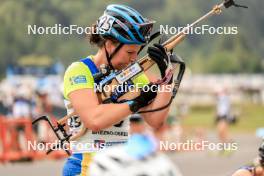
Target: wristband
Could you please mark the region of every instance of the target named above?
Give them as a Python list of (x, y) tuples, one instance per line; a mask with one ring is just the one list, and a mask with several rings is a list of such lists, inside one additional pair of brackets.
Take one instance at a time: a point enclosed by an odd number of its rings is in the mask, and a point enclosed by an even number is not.
[(131, 112), (135, 113), (136, 112), (140, 109), (139, 104), (136, 102), (132, 100), (130, 100), (126, 102), (129, 106)]

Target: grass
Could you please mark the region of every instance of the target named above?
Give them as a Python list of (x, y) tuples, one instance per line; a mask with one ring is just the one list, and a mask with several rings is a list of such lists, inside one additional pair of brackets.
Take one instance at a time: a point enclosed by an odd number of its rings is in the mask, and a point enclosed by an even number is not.
[[(262, 105), (250, 104), (244, 104), (240, 105), (236, 105), (234, 109), (238, 109), (239, 112), (238, 121), (235, 125), (232, 125), (230, 130), (234, 132), (255, 132), (256, 128), (264, 127), (264, 106)], [(184, 118), (183, 121), (183, 125), (186, 127), (201, 127), (205, 129), (215, 129), (214, 121), (215, 119), (215, 111), (214, 107), (192, 107), (188, 116), (188, 117)]]

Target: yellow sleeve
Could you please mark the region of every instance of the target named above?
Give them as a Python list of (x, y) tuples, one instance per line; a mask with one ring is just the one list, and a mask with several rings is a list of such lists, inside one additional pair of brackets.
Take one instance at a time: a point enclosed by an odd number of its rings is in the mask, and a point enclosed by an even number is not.
[(63, 94), (65, 99), (69, 99), (68, 95), (73, 91), (81, 89), (88, 88), (93, 89), (94, 87), (94, 80), (91, 72), (87, 66), (84, 63), (80, 62), (74, 62), (68, 67), (64, 75), (63, 90)]
[(144, 72), (141, 73), (137, 76), (132, 79), (133, 83), (137, 86), (135, 87), (141, 88), (145, 85), (149, 84), (149, 82), (150, 82), (148, 78)]

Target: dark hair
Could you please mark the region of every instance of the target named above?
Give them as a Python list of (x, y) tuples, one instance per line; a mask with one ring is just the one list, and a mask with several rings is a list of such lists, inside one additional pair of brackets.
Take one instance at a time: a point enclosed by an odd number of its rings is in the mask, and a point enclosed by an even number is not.
[(91, 28), (92, 28), (92, 31), (90, 35), (89, 33), (89, 42), (93, 45), (95, 45), (99, 47), (100, 48), (102, 48), (104, 45), (106, 41), (106, 40), (110, 40), (115, 44), (119, 43), (118, 40), (117, 40), (114, 38), (110, 36), (103, 36), (99, 34), (96, 28), (97, 28), (96, 25), (97, 24), (93, 24)]

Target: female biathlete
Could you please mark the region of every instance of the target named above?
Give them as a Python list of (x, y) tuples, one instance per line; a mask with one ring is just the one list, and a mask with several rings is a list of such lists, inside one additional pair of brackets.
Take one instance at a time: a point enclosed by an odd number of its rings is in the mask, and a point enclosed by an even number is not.
[[(101, 65), (105, 64), (113, 70), (120, 70), (124, 68), (133, 61), (135, 61), (142, 46), (147, 44), (154, 21), (145, 18), (138, 12), (130, 7), (122, 5), (109, 5), (93, 27), (94, 31), (97, 32), (90, 35), (90, 43), (98, 46), (98, 50), (96, 54), (72, 63), (67, 69), (64, 76), (64, 96), (68, 114), (74, 112), (78, 115), (70, 118), (68, 122), (72, 135), (78, 133), (84, 127), (88, 128), (85, 134), (78, 138), (72, 150), (73, 154), (67, 160), (62, 171), (64, 176), (85, 175), (94, 152), (103, 146), (107, 147), (112, 145), (124, 143), (128, 140), (129, 122), (128, 116), (140, 110), (149, 110), (157, 108), (167, 104), (172, 94), (171, 92), (164, 92), (150, 91), (154, 89), (143, 89), (146, 91), (141, 91), (139, 96), (129, 101), (122, 103), (116, 103), (102, 104), (94, 90), (94, 85), (95, 81), (94, 76), (98, 71)], [(163, 77), (167, 68), (168, 56), (163, 47), (159, 44), (155, 44), (147, 49), (148, 54), (157, 64), (160, 70)], [(143, 114), (144, 119), (152, 128), (159, 128), (166, 119), (169, 109), (168, 107), (162, 110), (150, 113)], [(139, 83), (143, 86), (151, 86), (154, 80), (150, 80), (147, 75), (142, 73), (131, 80), (135, 84)], [(168, 81), (168, 85), (172, 83), (172, 78)]]

